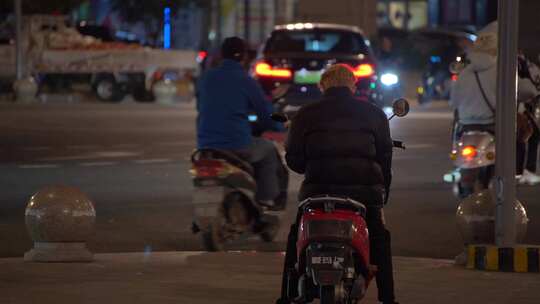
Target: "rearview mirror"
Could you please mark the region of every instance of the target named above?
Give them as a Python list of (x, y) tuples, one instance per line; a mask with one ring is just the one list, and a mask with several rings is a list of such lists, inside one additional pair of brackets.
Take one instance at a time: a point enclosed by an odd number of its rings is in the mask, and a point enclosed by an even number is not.
[(406, 116), (409, 112), (410, 111), (410, 107), (409, 103), (406, 99), (402, 98), (401, 98), (394, 101), (393, 104), (392, 108), (394, 116), (402, 117)]
[(282, 113), (274, 113), (272, 114), (271, 115), (271, 119), (277, 122), (285, 123), (286, 122), (289, 120), (286, 114)]

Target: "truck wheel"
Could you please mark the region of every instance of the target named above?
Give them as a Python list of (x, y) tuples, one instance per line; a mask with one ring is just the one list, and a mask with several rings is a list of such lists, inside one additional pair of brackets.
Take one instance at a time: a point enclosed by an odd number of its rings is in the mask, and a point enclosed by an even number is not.
[(122, 100), (125, 94), (122, 92), (120, 87), (113, 77), (101, 77), (96, 80), (94, 87), (95, 93), (97, 98), (103, 101), (110, 102), (118, 102)]

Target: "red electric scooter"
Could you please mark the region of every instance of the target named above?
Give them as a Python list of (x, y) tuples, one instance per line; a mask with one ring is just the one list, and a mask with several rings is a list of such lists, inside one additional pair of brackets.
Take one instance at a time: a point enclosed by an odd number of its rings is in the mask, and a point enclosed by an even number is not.
[[(348, 198), (325, 196), (310, 197), (299, 204), (299, 225), (297, 247), (297, 266), (287, 274), (289, 283), (287, 289), (290, 298), (294, 298), (294, 303), (310, 303), (316, 298), (320, 299), (321, 304), (355, 304), (364, 297), (368, 286), (375, 273), (376, 268), (370, 264), (369, 235), (365, 219), (366, 207), (360, 202)], [(409, 105), (406, 99), (397, 99), (393, 105), (393, 116), (404, 117), (409, 111)], [(288, 119), (281, 114), (274, 114), (273, 119), (284, 122)], [(394, 141), (394, 147), (405, 149), (402, 142)]]

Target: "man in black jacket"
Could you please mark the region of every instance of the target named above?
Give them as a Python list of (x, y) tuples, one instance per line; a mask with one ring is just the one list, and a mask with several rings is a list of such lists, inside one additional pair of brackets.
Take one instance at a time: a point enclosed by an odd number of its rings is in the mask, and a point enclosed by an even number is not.
[[(378, 267), (376, 278), (379, 301), (385, 304), (395, 303), (390, 240), (390, 233), (385, 227), (382, 207), (387, 202), (391, 179), (391, 167), (393, 143), (390, 135), (389, 124), (385, 113), (371, 103), (358, 100), (353, 97), (356, 88), (354, 75), (350, 66), (339, 64), (329, 68), (322, 76), (320, 86), (324, 94), (321, 101), (303, 107), (292, 120), (286, 145), (286, 158), (288, 166), (294, 171), (306, 175), (299, 194), (300, 201), (312, 196), (325, 195), (348, 197), (364, 203), (368, 209), (366, 219), (369, 231), (371, 252), (371, 263)], [(287, 299), (287, 271), (293, 268), (296, 262), (296, 243), (298, 230), (296, 222), (291, 228), (288, 239), (281, 298), (276, 303), (290, 303), (291, 299)]]

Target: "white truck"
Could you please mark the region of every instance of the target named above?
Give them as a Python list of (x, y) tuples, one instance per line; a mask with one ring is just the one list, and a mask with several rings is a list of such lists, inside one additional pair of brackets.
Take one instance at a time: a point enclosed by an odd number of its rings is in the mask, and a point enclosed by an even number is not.
[[(178, 84), (181, 94), (191, 94), (191, 78), (197, 71), (196, 52), (187, 50), (166, 50), (143, 47), (137, 44), (132, 44), (117, 42), (105, 42), (90, 36), (85, 36), (79, 33), (76, 29), (66, 26), (66, 18), (62, 16), (34, 15), (25, 18), (23, 29), (23, 42), (24, 66), (25, 74), (34, 76), (41, 86), (63, 85), (81, 81), (90, 84), (97, 97), (101, 100), (111, 102), (120, 101), (125, 95), (130, 94), (137, 100), (142, 101), (152, 100), (152, 87), (155, 82), (165, 77)], [(0, 44), (0, 78), (13, 77), (15, 73), (15, 44)]]

